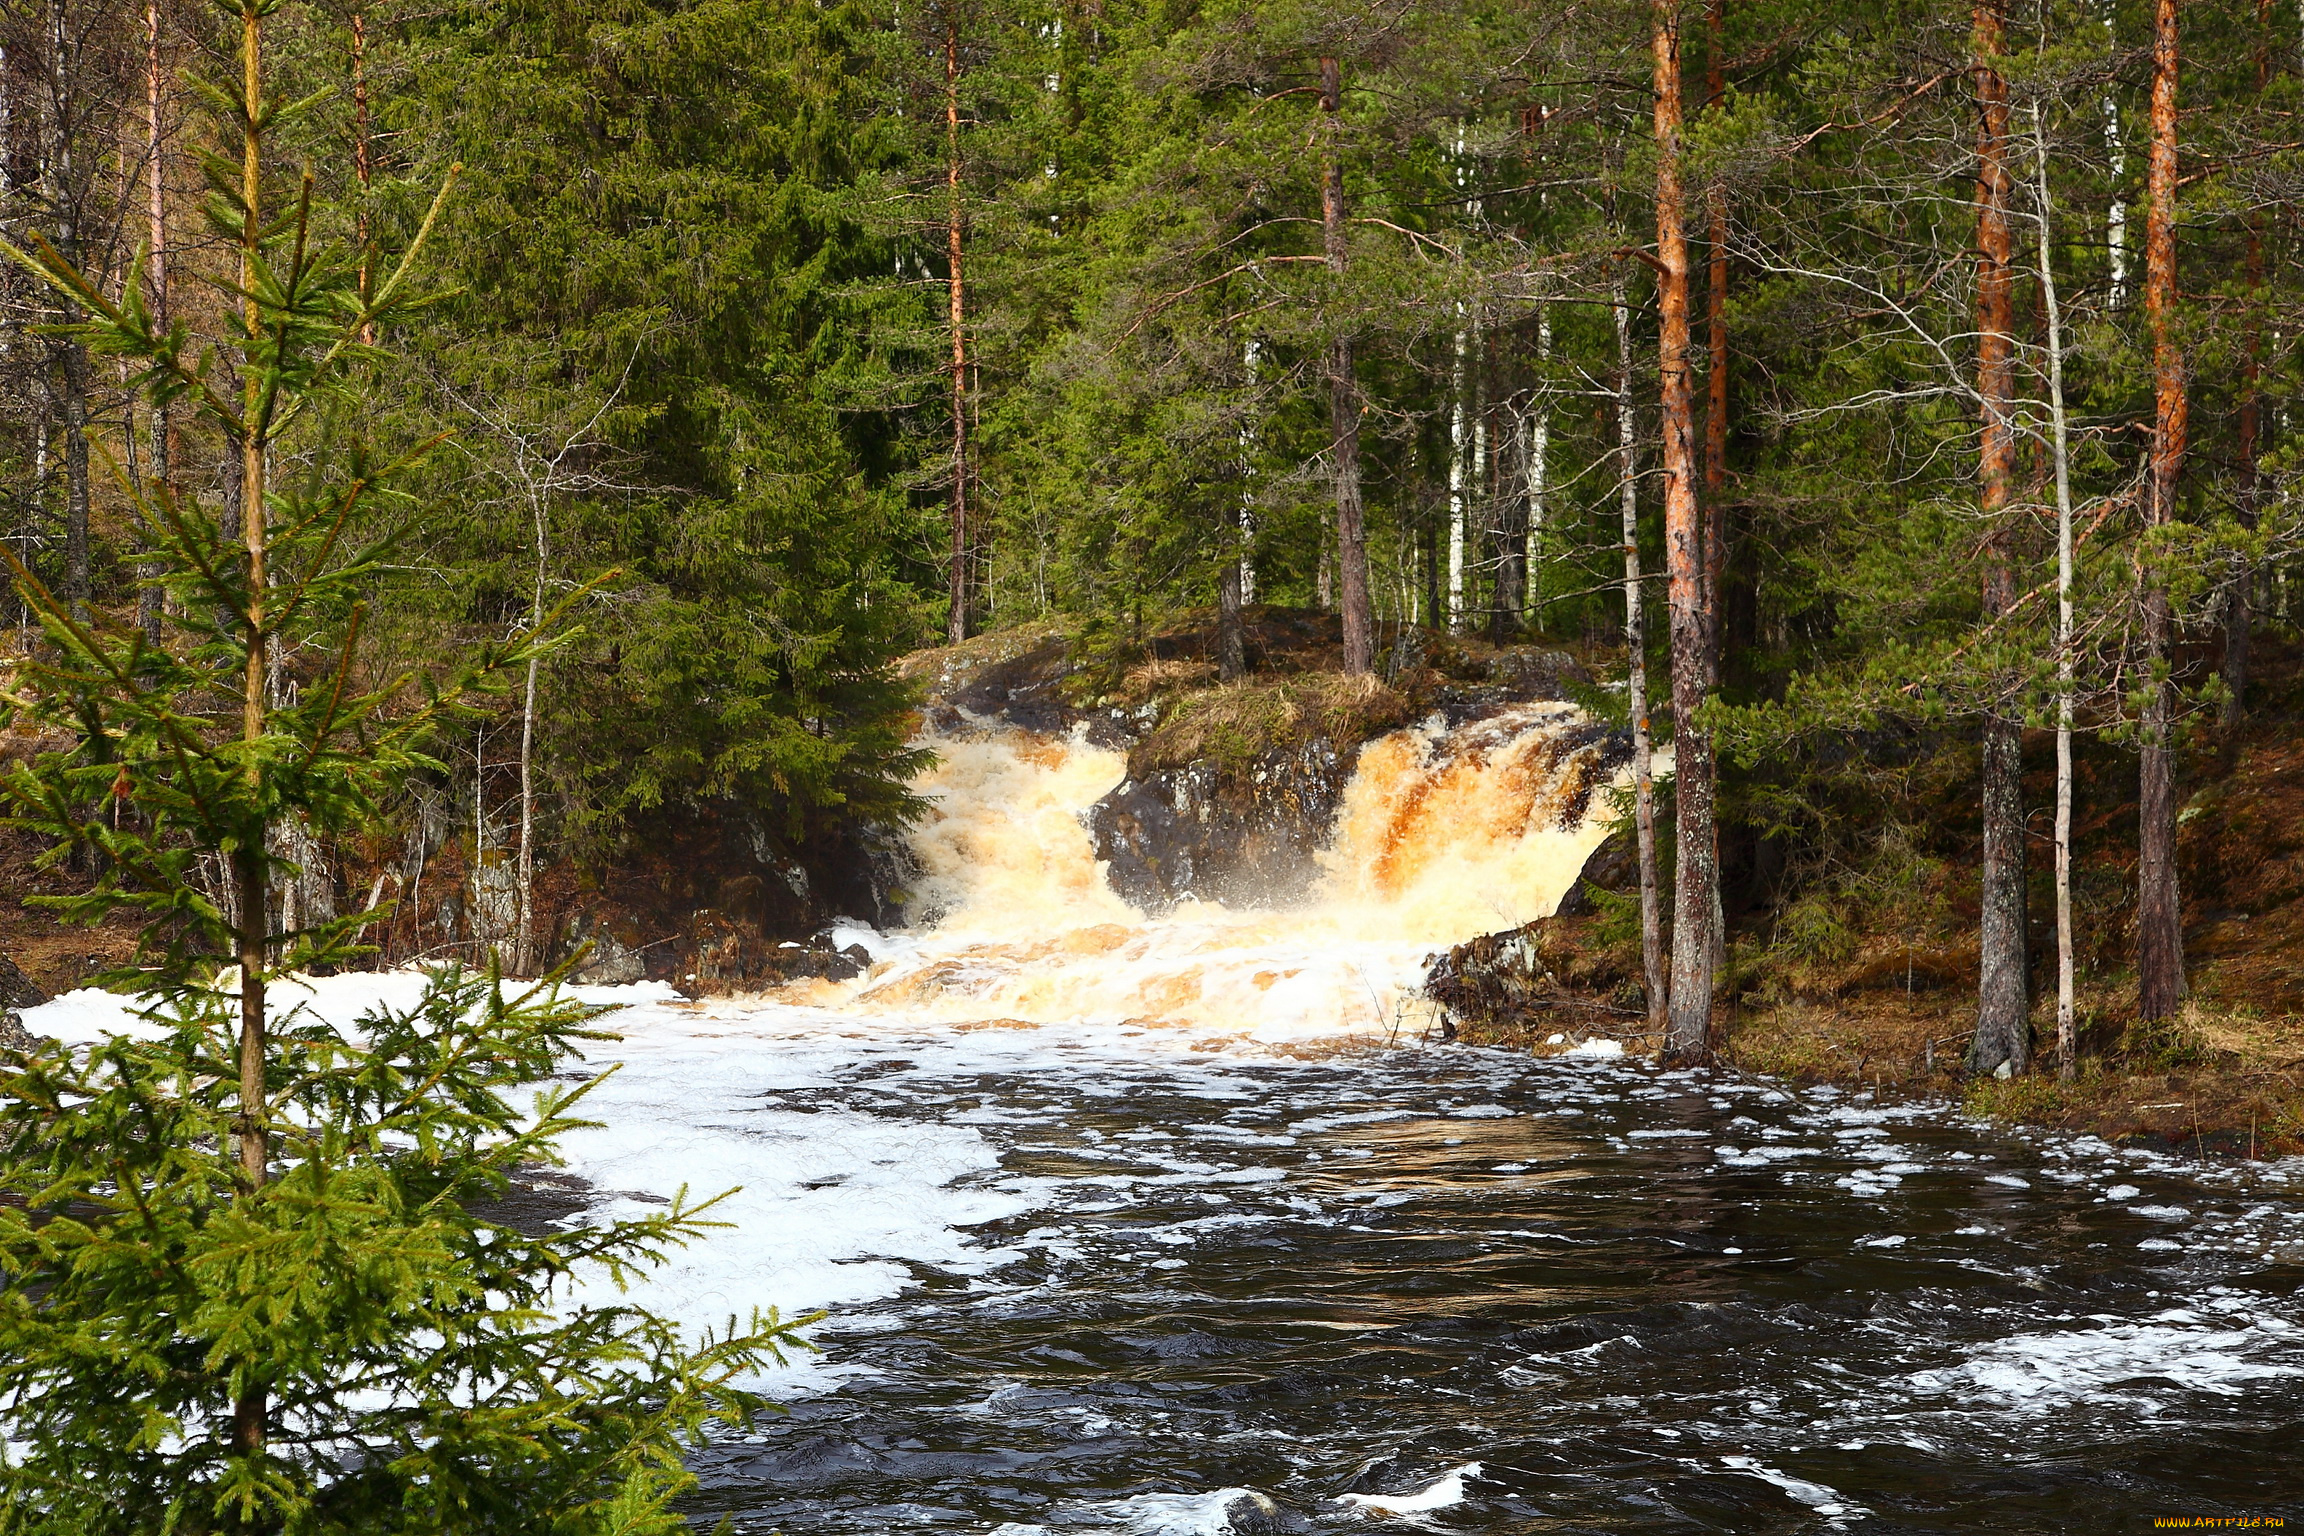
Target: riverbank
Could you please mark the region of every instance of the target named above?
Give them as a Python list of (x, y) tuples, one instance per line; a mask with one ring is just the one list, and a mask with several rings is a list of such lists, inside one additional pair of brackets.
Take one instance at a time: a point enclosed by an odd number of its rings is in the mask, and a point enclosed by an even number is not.
[[(1755, 935), (1740, 935), (1720, 1025), (1719, 1060), (1734, 1070), (1876, 1093), (1886, 1099), (1956, 1101), (1975, 1117), (2003, 1123), (2037, 1125), (2206, 1158), (2270, 1158), (2304, 1151), (2304, 1016), (2293, 1010), (2267, 1015), (2209, 994), (2220, 972), (2207, 965), (2181, 1018), (2155, 1030), (2139, 1030), (2117, 983), (2097, 982), (2081, 994), (2082, 1056), (2069, 1082), (2045, 1069), (2007, 1080), (1969, 1077), (1963, 1059), (1973, 1022), (1973, 997), (1954, 982), (1943, 956), (1880, 956), (1850, 973), (1869, 984), (1822, 997), (1787, 996)], [(1462, 999), (1450, 1021), (1464, 1042), (1551, 1053), (1591, 1037), (1621, 1038), (1636, 1050), (1651, 1047), (1638, 999), (1636, 936), (1627, 936), (1622, 911), (1597, 911), (1542, 920), (1501, 944), (1495, 937), (1456, 951), (1489, 980), (1490, 1000), (1516, 989), (1512, 1005)]]

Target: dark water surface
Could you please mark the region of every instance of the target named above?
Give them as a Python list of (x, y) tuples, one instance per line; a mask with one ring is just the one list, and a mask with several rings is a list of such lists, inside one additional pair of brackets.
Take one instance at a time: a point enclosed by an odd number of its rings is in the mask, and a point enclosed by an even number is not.
[[(1197, 1533), (1409, 1529), (1492, 1532), (2100, 1532), (2147, 1530), (2162, 1516), (2303, 1516), (2304, 1169), (2211, 1169), (2082, 1141), (1985, 1133), (1944, 1112), (1749, 1080), (1449, 1048), (1313, 1063), (1058, 1052), (1009, 1064), (875, 1052), (776, 1100), (778, 1110), (972, 1128), (998, 1151), (999, 1171), (968, 1177), (1019, 1194), (1027, 1214), (969, 1229), (982, 1263), (953, 1272), (916, 1264), (904, 1296), (837, 1317), (818, 1332), (842, 1376), (834, 1389), (701, 1456), (698, 1512), (750, 1532)], [(1344, 1500), (1353, 1494), (1410, 1501), (1398, 1515)]]

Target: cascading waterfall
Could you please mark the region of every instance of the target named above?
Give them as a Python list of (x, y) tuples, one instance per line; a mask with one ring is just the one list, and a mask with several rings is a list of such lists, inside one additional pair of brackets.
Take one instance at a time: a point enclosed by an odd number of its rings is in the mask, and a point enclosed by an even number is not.
[(859, 981), (787, 988), (790, 998), (846, 1013), (1023, 1026), (1090, 1020), (1227, 1033), (1267, 1045), (1420, 1028), (1426, 1017), (1414, 989), (1433, 950), (1553, 912), (1606, 831), (1597, 793), (1614, 779), (1607, 744), (1572, 705), (1534, 703), (1451, 729), (1436, 719), (1367, 744), (1346, 789), (1315, 886), (1285, 909), (1239, 910), (1191, 899), (1158, 916), (1139, 911), (1112, 891), (1099, 866), (1084, 814), (1125, 777), (1124, 756), (1086, 742), (989, 727), (935, 737), (939, 763), (915, 786), (934, 806), (911, 840), (923, 874), (915, 898), (938, 915), (929, 929), (892, 937), (859, 933), (879, 962)]

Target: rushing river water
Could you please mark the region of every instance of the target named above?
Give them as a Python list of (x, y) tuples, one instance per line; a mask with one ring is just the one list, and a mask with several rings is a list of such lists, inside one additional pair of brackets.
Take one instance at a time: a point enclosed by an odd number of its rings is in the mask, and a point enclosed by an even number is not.
[(2105, 1531), (2149, 1528), (2153, 1516), (2304, 1514), (2296, 1389), (2304, 1367), (2304, 1206), (2281, 1170), (2197, 1170), (2088, 1141), (1987, 1135), (1939, 1111), (1725, 1077), (1447, 1047), (1315, 1062), (1210, 1057), (1111, 1032), (828, 1034), (786, 1046), (798, 1068), (726, 1131), (763, 1142), (837, 1224), (917, 1194), (921, 1168), (950, 1202), (996, 1205), (938, 1259), (902, 1259), (902, 1288), (819, 1327), (829, 1357), (783, 1418), (703, 1455), (700, 1511), (731, 1512), (744, 1532), (1207, 1532), (1361, 1528), (1383, 1515), (1446, 1531)]
[[(731, 1224), (639, 1283), (631, 1298), (703, 1329), (762, 1306), (827, 1310), (811, 1354), (758, 1384), (790, 1410), (700, 1451), (694, 1514), (747, 1533), (1221, 1536), (1360, 1529), (1502, 1532), (2102, 1532), (2151, 1529), (2154, 1518), (2304, 1516), (2297, 1388), (2304, 1375), (2304, 1164), (2208, 1167), (2082, 1139), (1987, 1132), (1945, 1110), (1715, 1074), (1657, 1074), (1602, 1040), (1562, 1058), (1424, 1045), (1415, 984), (1430, 948), (1552, 909), (1594, 843), (1592, 758), (1558, 707), (1449, 732), (1434, 724), (1371, 746), (1345, 799), (1321, 884), (1290, 911), (1135, 913), (1104, 885), (1079, 814), (1119, 778), (1120, 759), (1078, 743), (988, 733), (939, 743), (938, 810), (914, 840), (939, 925), (910, 935), (844, 934), (877, 953), (868, 976), (759, 998), (682, 1002), (663, 986), (600, 990), (625, 1038), (594, 1053), (620, 1066), (585, 1104), (600, 1124), (565, 1141), (576, 1183), (546, 1188), (528, 1216), (641, 1214), (684, 1185), (700, 1195), (741, 1186), (716, 1212)], [(423, 978), (404, 972), (314, 982), (310, 1006), (347, 1016), (379, 997), (412, 1003)], [(32, 1028), (79, 1039), (125, 1025), (119, 1000), (82, 992), (26, 1014)]]

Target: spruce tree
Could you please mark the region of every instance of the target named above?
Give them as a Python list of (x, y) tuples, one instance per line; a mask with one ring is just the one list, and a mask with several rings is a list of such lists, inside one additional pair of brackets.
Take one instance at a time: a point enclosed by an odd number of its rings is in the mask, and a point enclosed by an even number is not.
[(456, 677), (367, 679), (358, 646), (365, 595), (383, 575), (384, 546), (353, 546), (430, 444), (375, 453), (352, 426), (349, 368), (416, 305), (409, 281), (422, 233), (393, 271), (314, 239), (312, 186), (276, 198), (267, 140), (295, 110), (264, 92), (264, 0), (243, 0), (235, 79), (207, 92), (241, 154), (207, 164), (215, 236), (235, 253), (234, 322), (224, 345), (195, 349), (181, 321), (163, 330), (134, 280), (116, 301), (52, 246), (4, 250), (86, 316), (73, 340), (135, 369), (145, 397), (189, 415), (236, 452), (239, 494), (211, 512), (155, 481), (119, 478), (152, 534), (154, 565), (180, 632), (172, 646), (51, 592), (9, 556), (45, 641), (0, 701), (0, 723), (66, 742), (0, 780), (6, 819), (101, 873), (92, 890), (52, 902), (65, 919), (143, 918), (139, 963), (107, 979), (142, 996), (152, 1036), (9, 1055), (0, 1073), (0, 1532), (650, 1531), (676, 1529), (683, 1437), (758, 1405), (736, 1386), (797, 1338), (772, 1312), (692, 1345), (669, 1320), (574, 1293), (589, 1274), (618, 1284), (711, 1224), (684, 1194), (652, 1220), (529, 1233), (489, 1213), (522, 1167), (548, 1163), (586, 1088), (554, 1084), (514, 1102), (600, 1033), (592, 1010), (547, 984), (507, 997), (495, 974), (437, 971), (413, 1008), (375, 1007), (352, 1023), (280, 1006), (279, 977), (357, 960), (362, 915), (292, 929), (275, 899), (296, 848), (362, 827), (396, 778), (427, 765), (426, 736), (469, 695), (521, 671), (542, 637), (476, 652)]

